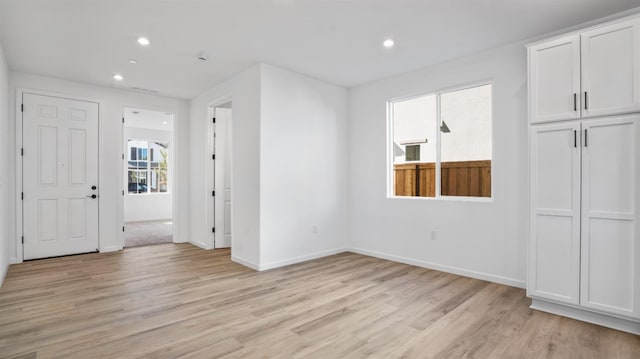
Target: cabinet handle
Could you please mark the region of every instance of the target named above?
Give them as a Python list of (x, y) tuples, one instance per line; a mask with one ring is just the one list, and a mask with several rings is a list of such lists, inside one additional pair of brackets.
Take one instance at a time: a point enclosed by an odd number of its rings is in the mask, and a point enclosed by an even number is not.
[(577, 130), (574, 130), (574, 148), (577, 148)]
[(585, 139), (584, 146), (587, 147), (588, 147), (588, 136), (587, 129), (585, 129)]
[(574, 111), (577, 111), (577, 95), (575, 92), (573, 95)]
[(584, 93), (585, 106), (585, 110), (588, 110), (588, 93), (586, 90)]

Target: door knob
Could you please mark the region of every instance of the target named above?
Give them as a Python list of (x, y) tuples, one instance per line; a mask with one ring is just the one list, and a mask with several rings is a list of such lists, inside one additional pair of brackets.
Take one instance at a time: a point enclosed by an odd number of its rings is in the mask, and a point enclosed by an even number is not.
[(88, 198), (96, 199), (97, 197), (97, 195), (96, 194), (92, 194), (92, 195), (85, 196)]
[(96, 190), (97, 188), (97, 186), (93, 185), (91, 188), (92, 190)]

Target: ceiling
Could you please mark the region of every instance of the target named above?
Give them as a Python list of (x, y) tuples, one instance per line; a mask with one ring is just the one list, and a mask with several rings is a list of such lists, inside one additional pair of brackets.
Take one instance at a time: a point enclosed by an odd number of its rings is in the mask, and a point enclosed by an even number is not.
[[(199, 0), (0, 0), (0, 38), (10, 69), (106, 86), (147, 89), (165, 96), (190, 99), (253, 64), (263, 62), (302, 73), (340, 85), (350, 87), (546, 33), (640, 6), (640, 0), (426, 0), (422, 1), (382, 0), (252, 0)], [(153, 42), (146, 49), (135, 43), (138, 36), (146, 36)], [(387, 37), (393, 37), (397, 45), (391, 49), (382, 48), (381, 42)], [(209, 54), (209, 61), (201, 62), (195, 58), (201, 51)], [(126, 78), (120, 83), (112, 79), (113, 73), (121, 73)], [(127, 62), (130, 57), (139, 61), (134, 65)]]
[(125, 126), (127, 127), (148, 129), (166, 131), (172, 131), (174, 115), (171, 113), (167, 113), (141, 109), (129, 108), (124, 109)]

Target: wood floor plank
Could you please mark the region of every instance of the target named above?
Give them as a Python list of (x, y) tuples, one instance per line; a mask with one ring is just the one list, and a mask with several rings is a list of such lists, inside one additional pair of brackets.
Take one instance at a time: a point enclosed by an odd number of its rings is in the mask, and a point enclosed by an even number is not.
[(4, 285), (0, 290), (0, 358), (397, 358), (401, 357), (432, 358), (640, 358), (640, 337), (625, 333), (529, 309), (530, 299), (519, 289), (351, 253), (344, 253), (259, 273), (231, 261), (229, 250), (206, 251), (188, 244), (167, 244), (156, 246), (133, 248), (117, 253), (91, 254), (33, 261), (11, 266)]

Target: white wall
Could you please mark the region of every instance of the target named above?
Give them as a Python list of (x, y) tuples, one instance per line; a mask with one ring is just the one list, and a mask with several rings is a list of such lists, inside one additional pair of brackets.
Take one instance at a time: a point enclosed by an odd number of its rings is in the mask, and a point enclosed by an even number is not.
[[(527, 143), (526, 52), (523, 44), (515, 44), (435, 66), (354, 88), (350, 90), (350, 122), (349, 135), (350, 157), (350, 222), (349, 245), (359, 252), (523, 287), (526, 275), (525, 257), (527, 232)], [(438, 200), (409, 198), (395, 199), (387, 198), (387, 133), (386, 102), (390, 99), (419, 94), (492, 78), (493, 88), (493, 201)], [(431, 240), (431, 231), (435, 231), (435, 240)]]
[(9, 127), (9, 71), (1, 44), (0, 44), (0, 285), (1, 287), (8, 269), (10, 260), (10, 247), (11, 235), (10, 231), (11, 223), (9, 219), (14, 210), (9, 194), (8, 185), (14, 172), (9, 166), (9, 142), (10, 138)]
[(260, 66), (256, 65), (202, 94), (191, 101), (191, 113), (190, 150), (191, 166), (189, 186), (191, 196), (190, 243), (206, 248), (213, 248), (213, 239), (207, 218), (214, 215), (208, 205), (212, 189), (206, 182), (213, 177), (211, 154), (208, 133), (211, 119), (208, 112), (208, 106), (214, 102), (233, 97), (233, 117), (231, 121), (233, 138), (232, 143), (233, 160), (232, 173), (233, 178), (232, 193), (232, 231), (233, 235), (232, 258), (236, 261), (257, 268), (260, 256), (259, 249), (260, 221)]
[(210, 120), (207, 106), (233, 98), (232, 132), (232, 259), (256, 269), (265, 269), (345, 250), (348, 225), (348, 162), (347, 138), (348, 94), (346, 89), (260, 63), (191, 101), (191, 203), (193, 207), (191, 215), (191, 242), (205, 248), (214, 247), (207, 217), (213, 215), (208, 205), (210, 193), (208, 182), (212, 175), (209, 138)]
[[(262, 65), (261, 93), (260, 152), (260, 268), (266, 269), (345, 250), (348, 230), (348, 145), (348, 93), (346, 89), (268, 65)], [(234, 98), (234, 112), (238, 108)]]
[[(163, 193), (133, 194), (128, 194), (127, 188), (125, 188), (124, 208), (124, 221), (128, 222), (162, 220), (172, 219), (173, 186), (172, 185), (175, 171), (173, 171), (173, 147), (172, 132), (155, 130), (143, 128), (136, 128), (127, 126), (124, 130), (125, 140), (132, 139), (147, 140), (156, 141), (169, 144), (169, 158), (168, 156), (169, 176), (168, 180), (170, 188), (168, 193)], [(127, 173), (123, 172), (123, 182), (126, 183), (127, 179)], [(129, 155), (125, 152), (125, 158)]]
[[(10, 95), (9, 148), (10, 168), (15, 169), (16, 162), (15, 145), (15, 97), (17, 88), (41, 90), (102, 100), (100, 133), (100, 251), (107, 251), (121, 249), (123, 219), (122, 206), (122, 161), (121, 156), (123, 152), (122, 135), (122, 116), (124, 107), (131, 107), (155, 110), (166, 112), (172, 112), (176, 115), (174, 128), (178, 141), (176, 150), (178, 154), (177, 162), (178, 166), (175, 184), (179, 192), (175, 202), (177, 216), (174, 230), (177, 234), (173, 241), (184, 242), (188, 237), (189, 200), (188, 193), (189, 163), (188, 143), (189, 137), (189, 109), (187, 101), (145, 94), (113, 88), (109, 88), (22, 73), (10, 72)], [(11, 177), (9, 183), (12, 210), (8, 212), (11, 225), (11, 256), (14, 261), (21, 257), (15, 241), (17, 231), (15, 225), (15, 197), (16, 189), (15, 176)], [(12, 176), (16, 170), (11, 170)], [(182, 146), (185, 150), (181, 151)]]

